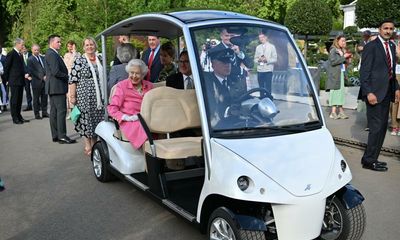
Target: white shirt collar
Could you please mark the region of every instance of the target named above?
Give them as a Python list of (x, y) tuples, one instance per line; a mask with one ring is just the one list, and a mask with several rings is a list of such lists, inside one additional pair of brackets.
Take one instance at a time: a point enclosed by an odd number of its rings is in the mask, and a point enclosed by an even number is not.
[(223, 83), (223, 80), (226, 80), (226, 78), (223, 78), (215, 74), (214, 74), (220, 83), (223, 85), (222, 81)]
[(386, 51), (385, 41), (386, 42), (388, 42), (389, 52), (390, 57), (392, 61), (391, 62), (393, 61), (392, 51), (390, 49), (390, 43), (391, 41), (389, 40), (387, 41), (383, 39), (379, 34), (378, 37), (382, 44), (385, 51)]

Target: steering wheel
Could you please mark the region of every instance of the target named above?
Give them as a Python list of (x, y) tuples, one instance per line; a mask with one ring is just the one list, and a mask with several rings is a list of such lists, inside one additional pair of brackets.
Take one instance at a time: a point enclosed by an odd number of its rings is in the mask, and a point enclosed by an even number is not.
[[(253, 88), (242, 95), (236, 100), (234, 105), (236, 106), (236, 114), (232, 114), (236, 116), (236, 120), (237, 122), (233, 124), (234, 126), (239, 127), (244, 127), (244, 125), (256, 125), (265, 123), (267, 120), (261, 116), (261, 114), (256, 109), (258, 108), (253, 109), (248, 113), (244, 114), (244, 112), (240, 109), (241, 103), (249, 99), (254, 98), (251, 94), (258, 92), (260, 93), (259, 99), (262, 99), (267, 97), (273, 100), (273, 96), (264, 88)], [(246, 117), (243, 119), (238, 121), (241, 117)], [(232, 104), (231, 107), (233, 106)]]
[(251, 94), (256, 93), (254, 92), (259, 92), (260, 94), (260, 96), (258, 98), (262, 99), (266, 97), (271, 98), (269, 99), (273, 100), (273, 97), (269, 91), (264, 88), (260, 88), (260, 87), (258, 88), (254, 88), (247, 91), (247, 92), (240, 96), (238, 100), (236, 101), (239, 103), (241, 103), (246, 100), (252, 98)]

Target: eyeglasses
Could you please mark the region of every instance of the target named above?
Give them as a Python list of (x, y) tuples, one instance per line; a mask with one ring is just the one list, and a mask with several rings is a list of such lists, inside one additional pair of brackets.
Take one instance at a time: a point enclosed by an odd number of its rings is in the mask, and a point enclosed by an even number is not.
[(180, 59), (179, 63), (182, 64), (188, 64), (190, 62), (188, 61), (181, 61)]

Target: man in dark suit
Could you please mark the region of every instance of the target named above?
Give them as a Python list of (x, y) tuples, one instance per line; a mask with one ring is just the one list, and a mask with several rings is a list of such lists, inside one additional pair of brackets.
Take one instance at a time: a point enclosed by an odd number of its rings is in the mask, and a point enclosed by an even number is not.
[[(46, 75), (44, 62), (44, 58), (40, 54), (40, 47), (36, 44), (32, 44), (32, 56), (30, 56), (27, 62), (28, 70), (30, 75), (33, 93), (33, 108), (36, 119), (42, 119), (42, 117), (49, 117), (47, 111), (48, 97), (45, 91), (45, 85)], [(40, 116), (40, 111), (42, 111), (42, 116)]]
[(75, 143), (76, 141), (67, 137), (66, 132), (66, 114), (67, 110), (66, 101), (66, 94), (68, 90), (68, 71), (61, 56), (60, 56), (58, 52), (61, 46), (61, 39), (59, 35), (50, 35), (48, 39), (49, 47), (46, 53), (45, 58), (46, 80), (45, 91), (50, 97), (50, 125), (53, 142), (66, 143), (66, 144)]
[(238, 39), (238, 43), (239, 42), (241, 34), (239, 29), (238, 28), (236, 32), (232, 29), (222, 28), (220, 34), (221, 42), (213, 48), (217, 50), (222, 50), (228, 48), (232, 49), (234, 52), (234, 56), (232, 62), (231, 76), (236, 78), (237, 77), (245, 78), (247, 75), (247, 71), (241, 66), (242, 64), (250, 69), (253, 65), (253, 61), (246, 56), (240, 47), (240, 46), (234, 44), (231, 42), (231, 38)]
[(187, 51), (182, 51), (179, 56), (179, 72), (175, 74), (173, 74), (167, 77), (166, 82), (166, 86), (178, 89), (193, 89), (194, 87), (193, 78), (191, 68)]
[(387, 171), (387, 163), (378, 161), (378, 157), (386, 134), (388, 121), (390, 101), (394, 101), (398, 102), (400, 97), (400, 92), (395, 73), (396, 57), (395, 45), (390, 39), (395, 28), (393, 20), (383, 20), (379, 27), (379, 34), (377, 38), (365, 45), (362, 56), (360, 73), (360, 77), (362, 97), (365, 101), (367, 106), (367, 117), (368, 125), (370, 129), (368, 137), (368, 143), (361, 161), (363, 167), (369, 169), (377, 171)]
[(215, 71), (211, 72), (204, 72), (204, 82), (206, 90), (207, 106), (209, 110), (209, 114), (212, 127), (223, 128), (220, 123), (220, 120), (235, 114), (238, 109), (238, 106), (234, 104), (234, 99), (236, 99), (246, 92), (247, 88), (245, 80), (237, 76), (235, 77), (231, 75), (232, 63), (234, 60), (234, 51), (229, 48), (219, 50), (215, 48), (211, 48), (208, 53), (211, 60), (212, 67)]
[(160, 60), (160, 41), (159, 37), (155, 36), (148, 36), (147, 38), (149, 47), (143, 52), (142, 60), (145, 62), (149, 69), (145, 79), (152, 82), (156, 82), (158, 78), (159, 74), (163, 67)]
[(21, 54), (22, 47), (24, 46), (24, 41), (18, 37), (14, 42), (14, 46), (13, 50), (9, 52), (7, 56), (4, 71), (4, 78), (10, 89), (11, 96), (10, 101), (10, 106), (12, 119), (14, 124), (22, 124), (30, 121), (24, 119), (21, 114), (21, 110), (23, 95), (23, 91), (25, 83), (25, 77), (28, 77), (28, 75), (25, 71), (24, 65), (23, 58)]
[(27, 103), (27, 105), (25, 109), (22, 111), (31, 111), (32, 109), (32, 100), (31, 81), (31, 76), (29, 76), (29, 74), (27, 63), (29, 58), (32, 54), (27, 50), (26, 46), (24, 46), (21, 51), (23, 57), (24, 63), (25, 72), (28, 73), (28, 74), (25, 78), (25, 86), (24, 86)]

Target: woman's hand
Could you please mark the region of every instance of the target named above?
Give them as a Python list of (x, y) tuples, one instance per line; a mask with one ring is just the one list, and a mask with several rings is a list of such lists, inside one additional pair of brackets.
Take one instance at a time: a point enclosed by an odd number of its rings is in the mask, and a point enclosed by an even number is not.
[(132, 115), (128, 115), (124, 114), (122, 117), (122, 120), (125, 121), (136, 121), (138, 120), (138, 116), (136, 114)]
[(76, 103), (76, 96), (72, 95), (74, 96), (69, 96), (69, 101), (71, 105), (75, 105)]

